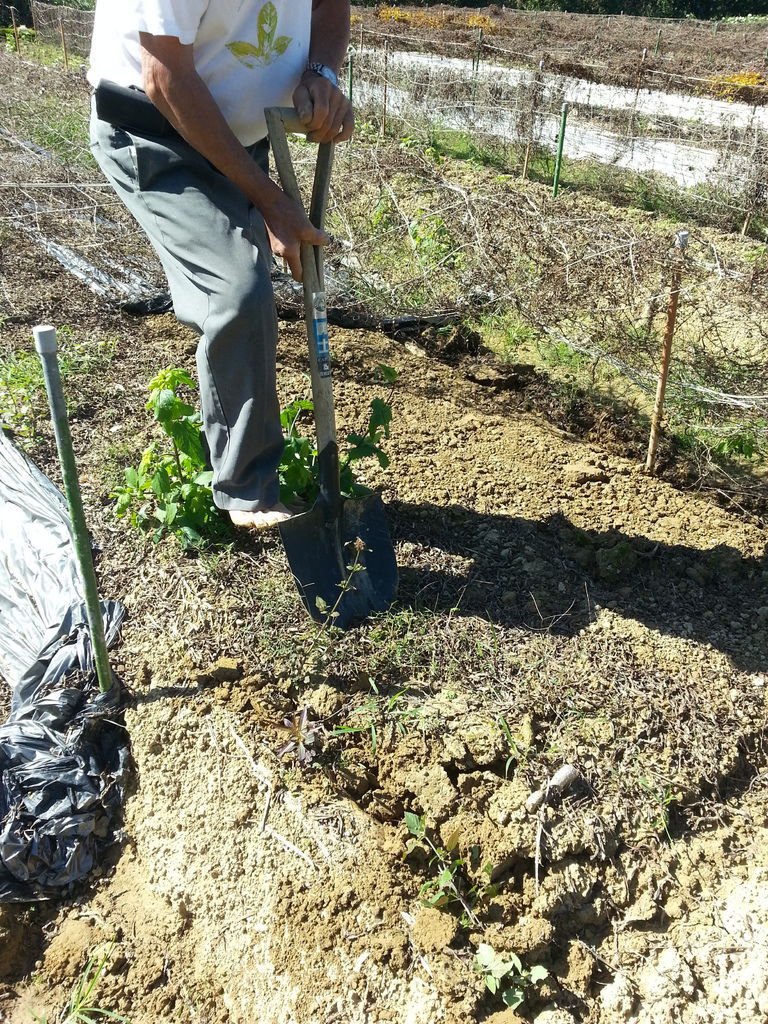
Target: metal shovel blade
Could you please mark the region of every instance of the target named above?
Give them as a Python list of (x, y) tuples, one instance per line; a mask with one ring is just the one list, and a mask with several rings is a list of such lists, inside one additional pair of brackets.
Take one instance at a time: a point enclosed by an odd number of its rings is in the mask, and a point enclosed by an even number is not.
[(361, 499), (344, 499), (338, 511), (321, 495), (310, 510), (285, 521), (279, 528), (288, 561), (306, 609), (315, 620), (346, 629), (364, 620), (372, 613), (384, 611), (391, 605), (396, 595), (398, 579), (396, 560), (381, 498), (377, 493)]

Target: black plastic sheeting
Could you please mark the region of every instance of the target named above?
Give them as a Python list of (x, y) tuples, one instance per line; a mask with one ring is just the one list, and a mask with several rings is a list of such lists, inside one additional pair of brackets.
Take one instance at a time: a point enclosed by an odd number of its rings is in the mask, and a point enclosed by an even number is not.
[[(57, 489), (27, 460), (0, 430), (0, 674), (11, 689), (11, 714), (0, 730), (0, 902), (25, 902), (66, 895), (96, 864), (102, 849), (112, 841), (119, 821), (130, 762), (128, 736), (120, 721), (120, 696), (117, 681), (107, 694), (99, 694), (81, 583), (65, 503)], [(117, 602), (101, 602), (108, 646), (116, 641), (125, 611)]]

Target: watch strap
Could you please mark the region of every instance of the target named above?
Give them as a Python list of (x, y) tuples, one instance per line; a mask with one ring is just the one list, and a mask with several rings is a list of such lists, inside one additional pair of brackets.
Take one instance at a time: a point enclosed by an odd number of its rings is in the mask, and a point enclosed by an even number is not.
[(317, 62), (308, 62), (306, 66), (306, 70), (310, 70), (318, 75), (327, 79), (336, 87), (338, 87), (338, 77), (333, 69), (327, 65)]

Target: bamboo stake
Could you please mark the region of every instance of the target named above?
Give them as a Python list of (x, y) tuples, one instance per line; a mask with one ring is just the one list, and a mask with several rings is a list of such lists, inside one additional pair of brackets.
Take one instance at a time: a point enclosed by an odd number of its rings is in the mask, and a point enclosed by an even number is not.
[(473, 71), (476, 75), (479, 70), (481, 60), (483, 43), (483, 30), (482, 27), (478, 29), (478, 36), (476, 54), (473, 63)]
[[(531, 95), (531, 122), (530, 126), (531, 136), (535, 131), (538, 105), (539, 101), (539, 90), (543, 88), (543, 75), (545, 63), (542, 58), (539, 62), (539, 73), (534, 78), (533, 89)], [(533, 146), (533, 138), (531, 137), (526, 142), (523, 164), (521, 175), (522, 180), (526, 180)]]
[(10, 10), (12, 22), (12, 31), (13, 31), (15, 47), (18, 57), (21, 57), (20, 38), (16, 17), (16, 12), (14, 7), (10, 7)]
[(527, 176), (532, 146), (531, 140), (528, 140), (526, 144), (525, 150), (522, 170), (521, 174), (522, 180), (526, 180)]
[(65, 65), (65, 69), (69, 70), (68, 52), (67, 47), (66, 38), (62, 16), (60, 14), (58, 19), (59, 23), (59, 27)]
[(472, 82), (471, 105), (473, 112), (475, 105), (477, 82), (481, 57), (483, 41), (483, 31), (481, 27), (478, 31), (478, 40), (476, 53), (472, 63), (472, 73), (473, 77)]
[(91, 546), (84, 513), (57, 354), (56, 329), (49, 325), (40, 325), (33, 328), (35, 347), (41, 361), (61, 467), (75, 550), (82, 583), (95, 667), (100, 691), (105, 692), (111, 689), (113, 682), (106, 643)]
[(676, 234), (672, 266), (667, 316), (662, 348), (662, 358), (651, 425), (648, 450), (645, 468), (649, 474), (654, 472), (667, 381), (676, 321), (682, 273), (689, 236), (688, 231), (681, 231)]
[(348, 99), (352, 104), (353, 96), (353, 78), (354, 56), (354, 51), (350, 51), (348, 61), (348, 69), (347, 92)]

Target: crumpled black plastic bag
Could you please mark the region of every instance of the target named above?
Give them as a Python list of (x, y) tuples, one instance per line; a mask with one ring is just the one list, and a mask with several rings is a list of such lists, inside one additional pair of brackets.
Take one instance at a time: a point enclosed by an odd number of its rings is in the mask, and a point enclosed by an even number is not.
[[(32, 901), (64, 894), (91, 871), (105, 845), (111, 843), (120, 814), (130, 763), (128, 736), (120, 720), (120, 691), (117, 682), (107, 694), (99, 693), (86, 613), (66, 508), (59, 491), (0, 433), (0, 673), (11, 689), (11, 714), (0, 730), (0, 902)], [(101, 604), (108, 646), (116, 642), (125, 611), (116, 601)]]

